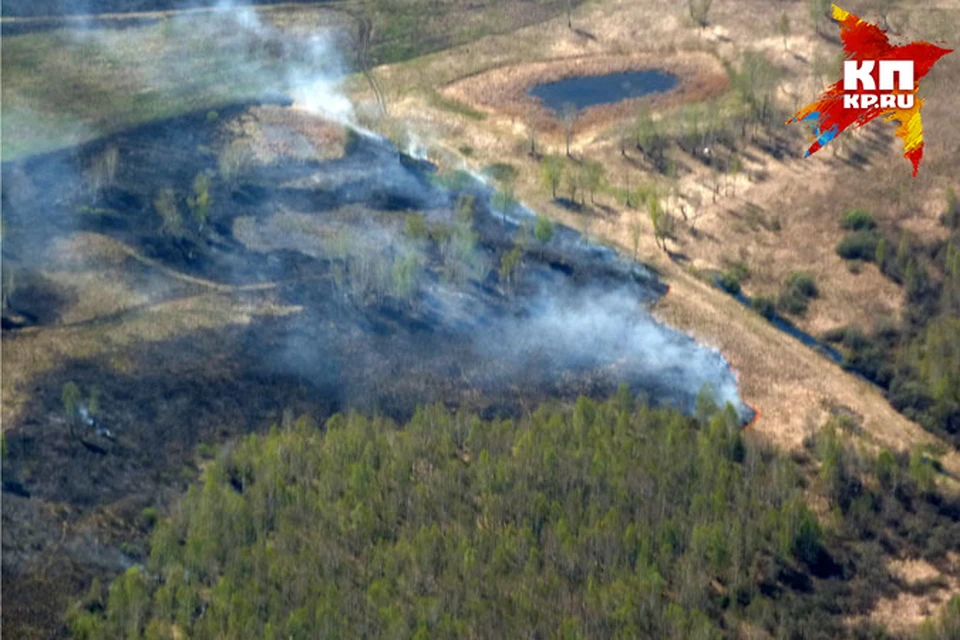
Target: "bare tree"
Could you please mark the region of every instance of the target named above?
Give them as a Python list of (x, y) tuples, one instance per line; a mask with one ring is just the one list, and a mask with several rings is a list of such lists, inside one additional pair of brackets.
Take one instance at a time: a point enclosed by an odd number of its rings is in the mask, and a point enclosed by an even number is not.
[(672, 231), (672, 219), (669, 215), (663, 208), (659, 197), (656, 193), (651, 193), (648, 199), (648, 210), (653, 227), (656, 241), (662, 250), (666, 251), (666, 241)]
[(117, 146), (111, 145), (92, 158), (86, 171), (86, 177), (89, 189), (95, 201), (98, 199), (102, 190), (114, 184), (119, 164), (119, 152)]
[(728, 171), (728, 175), (730, 179), (729, 183), (732, 188), (734, 197), (736, 193), (736, 181), (738, 176), (742, 170), (742, 161), (738, 155), (733, 155), (729, 162)]
[(502, 187), (494, 193), (491, 202), (496, 210), (500, 211), (504, 222), (506, 222), (506, 218), (512, 211), (517, 203), (514, 184), (513, 180), (506, 180), (502, 182)]
[(555, 200), (557, 196), (557, 189), (563, 179), (564, 169), (564, 163), (563, 158), (557, 155), (549, 155), (544, 158), (540, 167), (541, 180), (543, 185), (551, 190), (552, 196)]
[(831, 0), (808, 0), (808, 8), (809, 14), (814, 23), (815, 31), (816, 35), (820, 35), (819, 27), (821, 19), (825, 17), (827, 11), (831, 5)]
[(570, 200), (574, 203), (576, 203), (576, 196), (582, 184), (582, 170), (574, 164), (565, 171), (566, 184), (570, 194)]
[(566, 155), (570, 157), (570, 145), (579, 113), (577, 107), (573, 104), (568, 102), (563, 105), (561, 109), (561, 118), (563, 122), (565, 135), (565, 145)]
[(709, 12), (712, 4), (712, 0), (687, 0), (688, 8), (691, 17), (701, 30), (709, 24)]
[(593, 160), (588, 160), (583, 163), (584, 181), (584, 187), (589, 192), (591, 203), (595, 203), (595, 192), (603, 187), (605, 176), (605, 170), (603, 165), (599, 161)]
[(642, 153), (649, 155), (649, 149), (657, 137), (656, 123), (652, 119), (648, 106), (642, 106), (638, 112), (634, 124), (634, 133), (636, 140), (636, 147)]
[(784, 48), (785, 52), (788, 48), (788, 38), (791, 33), (790, 19), (785, 12), (782, 12), (778, 22), (777, 29), (778, 34), (783, 38)]
[(535, 107), (531, 106), (525, 110), (524, 117), (528, 139), (530, 144), (529, 153), (532, 157), (537, 157), (537, 147), (536, 149), (538, 134), (538, 122), (539, 110)]
[(636, 262), (638, 257), (638, 252), (639, 242), (642, 232), (642, 226), (640, 223), (639, 219), (635, 219), (630, 225), (629, 229), (633, 252), (633, 261)]
[(543, 216), (537, 216), (534, 229), (534, 236), (540, 245), (540, 252), (542, 258), (544, 246), (554, 237), (554, 226), (551, 220)]
[(171, 236), (176, 238), (183, 237), (186, 231), (184, 226), (182, 217), (174, 190), (168, 186), (159, 190), (155, 196), (153, 203), (154, 209), (160, 218), (162, 223), (160, 231), (165, 235)]
[(684, 222), (688, 222), (688, 217), (685, 204), (683, 199), (683, 195), (679, 181), (674, 181), (671, 186), (671, 197), (674, 202), (680, 211), (683, 218)]

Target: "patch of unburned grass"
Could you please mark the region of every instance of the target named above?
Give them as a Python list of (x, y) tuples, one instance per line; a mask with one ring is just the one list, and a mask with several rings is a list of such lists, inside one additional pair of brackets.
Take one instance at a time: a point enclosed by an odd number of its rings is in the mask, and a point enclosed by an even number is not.
[(3, 63), (3, 138), (2, 157), (4, 161), (68, 146), (149, 121), (279, 94), (287, 87), (281, 51), (250, 50), (250, 36), (230, 32), (225, 18), (211, 15), (171, 18), (146, 26), (116, 31), (105, 29), (88, 36), (66, 29), (4, 37), (2, 44)]
[(429, 103), (433, 106), (470, 119), (480, 121), (486, 119), (486, 114), (461, 103), (444, 97), (435, 92), (430, 95)]

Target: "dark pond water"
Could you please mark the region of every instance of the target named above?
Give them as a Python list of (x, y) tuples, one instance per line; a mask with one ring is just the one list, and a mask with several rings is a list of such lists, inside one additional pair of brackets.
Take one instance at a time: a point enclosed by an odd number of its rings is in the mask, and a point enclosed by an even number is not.
[(579, 76), (537, 85), (530, 90), (529, 94), (539, 99), (550, 109), (560, 112), (568, 102), (579, 110), (591, 106), (614, 103), (623, 100), (667, 91), (675, 87), (678, 81), (676, 77), (658, 70), (645, 70), (624, 72), (592, 76)]

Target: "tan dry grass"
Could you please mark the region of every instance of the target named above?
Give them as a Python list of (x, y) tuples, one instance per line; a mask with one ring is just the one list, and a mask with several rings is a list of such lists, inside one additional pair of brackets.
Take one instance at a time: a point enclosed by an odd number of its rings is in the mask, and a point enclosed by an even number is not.
[(263, 164), (269, 164), (285, 158), (303, 161), (330, 160), (339, 158), (344, 155), (347, 138), (346, 129), (341, 125), (330, 122), (311, 113), (300, 109), (273, 105), (252, 107), (226, 124), (226, 129), (249, 146), (254, 159)]
[[(895, 598), (885, 598), (880, 600), (866, 618), (880, 624), (893, 633), (908, 635), (928, 617), (939, 615), (944, 605), (951, 597), (960, 593), (960, 579), (956, 576), (960, 568), (960, 555), (953, 552), (947, 554), (948, 570), (944, 572), (924, 560), (916, 559), (900, 559), (891, 561), (888, 565), (888, 571), (909, 588), (900, 591)], [(857, 616), (849, 619), (848, 624), (852, 627), (860, 623), (865, 617)]]

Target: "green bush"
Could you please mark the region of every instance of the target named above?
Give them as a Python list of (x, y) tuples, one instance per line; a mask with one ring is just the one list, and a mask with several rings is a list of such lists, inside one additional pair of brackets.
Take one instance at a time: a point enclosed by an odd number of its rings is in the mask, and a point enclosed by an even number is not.
[(871, 230), (876, 228), (876, 223), (871, 213), (862, 209), (854, 209), (846, 211), (841, 219), (840, 224), (842, 228), (855, 231)]
[(215, 458), (218, 450), (216, 446), (210, 443), (202, 443), (196, 446), (196, 451), (199, 457), (206, 460), (211, 460)]
[(875, 260), (877, 247), (881, 237), (873, 231), (857, 231), (847, 235), (838, 243), (836, 250), (839, 256), (847, 260), (854, 260), (871, 261)]
[(550, 242), (554, 234), (554, 226), (552, 222), (549, 218), (542, 216), (537, 216), (534, 229), (534, 236), (541, 245), (545, 245)]
[(423, 214), (409, 214), (405, 220), (405, 228), (404, 233), (406, 237), (412, 240), (422, 240), (427, 238), (428, 232)]
[(519, 174), (518, 169), (512, 164), (504, 162), (498, 162), (486, 167), (483, 172), (489, 178), (499, 183), (507, 183), (515, 181)]
[(752, 299), (750, 303), (753, 310), (760, 315), (768, 319), (774, 318), (776, 314), (776, 304), (772, 299), (765, 297), (759, 296)]
[(947, 603), (938, 617), (930, 617), (924, 620), (917, 632), (917, 640), (939, 640), (960, 638), (960, 595), (954, 595)]
[(810, 298), (814, 298), (818, 296), (819, 292), (813, 276), (806, 272), (793, 272), (788, 277), (786, 283), (786, 287), (790, 288), (800, 295)]
[(155, 526), (159, 518), (157, 509), (153, 507), (146, 507), (141, 513), (141, 517), (145, 527), (151, 529)]
[(741, 291), (741, 283), (749, 277), (749, 269), (745, 262), (740, 261), (732, 264), (718, 275), (716, 281), (721, 288), (731, 294), (736, 295)]
[(808, 306), (808, 300), (805, 296), (797, 295), (795, 292), (788, 289), (781, 292), (777, 299), (777, 307), (782, 313), (792, 315), (802, 315), (806, 313)]
[(847, 327), (836, 327), (825, 331), (822, 335), (822, 339), (827, 342), (834, 343), (838, 343), (843, 342), (847, 331)]
[(816, 297), (819, 293), (813, 276), (805, 272), (793, 272), (787, 278), (777, 300), (777, 306), (782, 312), (793, 315), (803, 315), (807, 310), (809, 299)]
[(953, 188), (948, 186), (945, 193), (945, 210), (941, 217), (942, 224), (948, 228), (955, 230), (960, 229), (960, 203)]
[(730, 270), (725, 270), (718, 275), (716, 281), (718, 286), (725, 291), (734, 295), (740, 293), (741, 289), (740, 281), (736, 274), (729, 271)]

